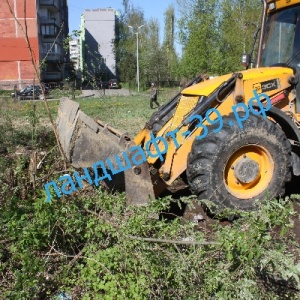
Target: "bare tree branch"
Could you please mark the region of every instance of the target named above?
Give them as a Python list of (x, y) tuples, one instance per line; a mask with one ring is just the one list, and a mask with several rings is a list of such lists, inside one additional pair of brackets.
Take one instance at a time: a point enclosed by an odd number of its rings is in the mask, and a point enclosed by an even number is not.
[(135, 236), (127, 236), (131, 239), (143, 241), (158, 243), (166, 243), (173, 244), (192, 245), (221, 245), (221, 243), (210, 241), (196, 242), (198, 241), (186, 241), (182, 240), (182, 241), (166, 239), (148, 238), (139, 237)]
[[(24, 0), (24, 21), (25, 29), (22, 25), (18, 19), (15, 15), (13, 10), (8, 0), (5, 0), (9, 8), (9, 10), (15, 21), (18, 25), (22, 32), (24, 36), (30, 55), (31, 62), (33, 66), (35, 74), (38, 80), (43, 96), (43, 101), (52, 127), (61, 156), (65, 163), (65, 169), (66, 167), (66, 157), (60, 143), (58, 134), (55, 123), (52, 116), (46, 97), (44, 88), (41, 81), (39, 66), (37, 65), (35, 57), (35, 54), (31, 46), (28, 34), (27, 24), (26, 11), (26, 0)], [(61, 30), (59, 33), (60, 34)]]

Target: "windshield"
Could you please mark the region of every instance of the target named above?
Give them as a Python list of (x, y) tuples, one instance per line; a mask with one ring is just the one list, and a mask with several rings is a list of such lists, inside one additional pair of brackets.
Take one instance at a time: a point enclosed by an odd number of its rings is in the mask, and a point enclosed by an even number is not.
[(293, 67), (300, 67), (300, 24), (299, 20), (300, 12), (300, 6), (296, 7), (291, 7), (291, 8), (276, 12), (270, 15), (267, 20), (264, 40), (263, 45), (263, 49), (261, 65), (264, 66), (270, 66), (276, 64), (283, 63)]

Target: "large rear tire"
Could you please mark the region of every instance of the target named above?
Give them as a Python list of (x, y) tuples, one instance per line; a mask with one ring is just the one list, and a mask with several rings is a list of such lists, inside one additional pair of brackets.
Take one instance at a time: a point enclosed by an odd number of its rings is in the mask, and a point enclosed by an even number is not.
[(222, 130), (217, 133), (213, 133), (214, 125), (208, 127), (210, 132), (206, 138), (194, 141), (191, 152), (188, 157), (187, 178), (192, 192), (197, 195), (199, 200), (209, 200), (215, 205), (211, 212), (218, 213), (227, 208), (231, 211), (236, 209), (246, 211), (256, 210), (256, 199), (261, 201), (284, 195), (285, 183), (291, 180), (291, 146), (284, 133), (278, 126), (269, 120), (258, 116), (250, 115), (248, 119), (243, 123), (243, 129), (239, 128), (234, 115), (231, 114), (223, 118), (224, 124)]

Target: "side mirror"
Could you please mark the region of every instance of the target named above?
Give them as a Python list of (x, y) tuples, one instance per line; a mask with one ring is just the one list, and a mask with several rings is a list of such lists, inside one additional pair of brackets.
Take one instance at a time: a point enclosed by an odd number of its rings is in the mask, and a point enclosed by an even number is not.
[(246, 68), (248, 68), (251, 62), (251, 58), (250, 54), (243, 54), (242, 59), (242, 65)]

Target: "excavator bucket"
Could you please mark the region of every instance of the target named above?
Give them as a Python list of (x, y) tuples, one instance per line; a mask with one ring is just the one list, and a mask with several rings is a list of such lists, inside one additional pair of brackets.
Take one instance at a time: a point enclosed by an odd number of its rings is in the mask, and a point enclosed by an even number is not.
[[(99, 120), (94, 120), (81, 111), (77, 102), (65, 98), (61, 100), (58, 112), (57, 124), (57, 128), (61, 145), (68, 160), (74, 168), (93, 168), (95, 163), (101, 161), (105, 162), (107, 158), (112, 158), (117, 154), (121, 159), (123, 151), (128, 151), (134, 144), (128, 135), (122, 133)], [(108, 188), (119, 191), (125, 191), (128, 205), (145, 205), (152, 198), (154, 198), (154, 192), (148, 164), (149, 163), (145, 162), (137, 168), (134, 166), (124, 172), (113, 175), (111, 173), (112, 181), (106, 180), (105, 182)], [(108, 173), (110, 171), (107, 166)], [(128, 156), (130, 159), (130, 152)]]

